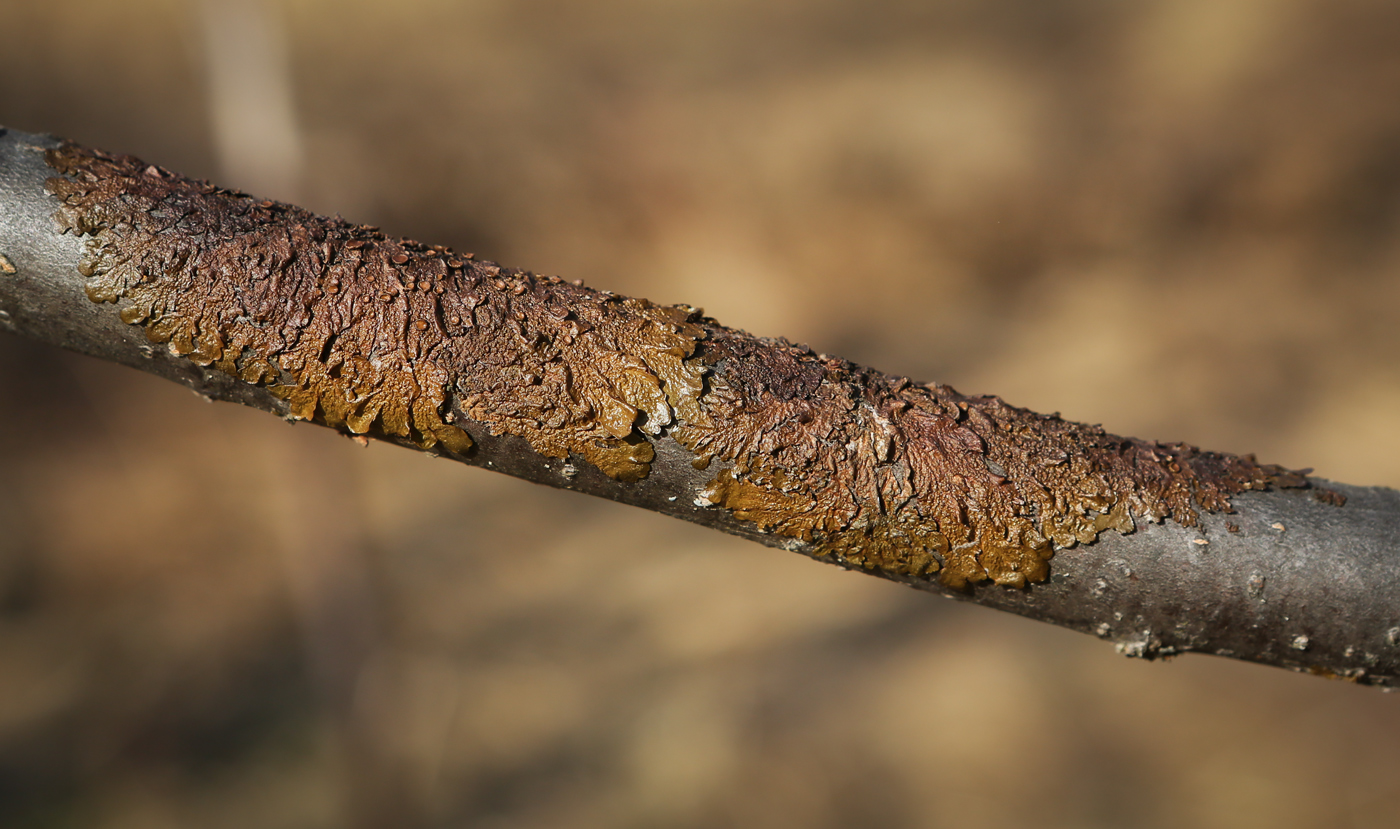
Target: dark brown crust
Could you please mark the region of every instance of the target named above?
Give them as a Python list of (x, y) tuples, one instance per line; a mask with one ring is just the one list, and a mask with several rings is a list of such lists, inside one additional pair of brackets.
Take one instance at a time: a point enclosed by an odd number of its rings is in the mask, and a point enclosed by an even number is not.
[(516, 435), (542, 455), (588, 461), (618, 481), (634, 483), (648, 476), (657, 440), (672, 438), (695, 454), (695, 468), (715, 470), (696, 502), (724, 508), (764, 530), (794, 539), (812, 555), (905, 578), (940, 576), (953, 587), (986, 580), (1012, 587), (1045, 579), (1053, 549), (1093, 542), (1105, 528), (1131, 533), (1138, 519), (1196, 524), (1197, 510), (1229, 511), (1231, 496), (1243, 490), (1307, 486), (1304, 475), (1242, 457), (1115, 436), (1089, 426), (1008, 406), (996, 397), (964, 397), (949, 387), (918, 385), (799, 347), (725, 328), (691, 308), (652, 305), (452, 253), (187, 179), (127, 156), (109, 155), (70, 144), (48, 152), (63, 229), (91, 237), (82, 269), (94, 302), (122, 302), (121, 316), (179, 355), (265, 387), (289, 402), (291, 416), (461, 454), (471, 452), (472, 437), (454, 421), (453, 406), (498, 435)]
[(424, 447), (464, 453), (473, 445), (468, 433), (449, 422), (448, 397), (456, 396), (465, 412), (500, 433), (523, 437), (541, 454), (562, 458), (573, 452), (621, 481), (644, 478), (653, 451), (634, 427), (655, 433), (672, 422), (667, 395), (697, 397), (702, 369), (683, 364), (700, 332), (684, 309), (655, 307), (643, 300), (622, 299), (412, 242), (390, 240), (376, 229), (318, 217), (308, 211), (191, 181), (128, 156), (112, 156), (67, 144), (49, 153), (49, 163), (68, 177), (49, 180), (50, 189), (66, 203), (58, 217), (65, 230), (93, 236), (83, 267), (94, 302), (125, 302), (121, 316), (176, 353), (268, 388), (289, 402), (292, 415), (356, 433), (408, 438)]
[(1196, 504), (1209, 511), (1229, 511), (1232, 493), (1272, 486), (1307, 487), (1303, 475), (1245, 457), (1201, 451), (1187, 444), (1164, 444), (1114, 436), (1101, 429), (1009, 406), (995, 396), (967, 397), (946, 386), (922, 386), (788, 345), (715, 328), (702, 353), (717, 369), (704, 405), (716, 426), (704, 429), (679, 428), (676, 437), (696, 450), (735, 462), (733, 470), (722, 472), (704, 496), (775, 532), (816, 541), (823, 552), (864, 567), (918, 577), (941, 567), (943, 582), (953, 587), (988, 579), (1010, 587), (1045, 579), (1053, 548), (1092, 542), (1103, 529), (1132, 532), (1135, 517), (1155, 522), (1170, 517), (1188, 526), (1197, 523)]

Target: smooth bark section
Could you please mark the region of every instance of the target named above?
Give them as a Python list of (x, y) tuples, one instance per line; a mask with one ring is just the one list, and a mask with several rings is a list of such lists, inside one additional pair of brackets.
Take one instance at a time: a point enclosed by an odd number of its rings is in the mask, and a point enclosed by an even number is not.
[[(1147, 657), (1195, 650), (1392, 686), (1400, 674), (1400, 492), (1326, 484), (1347, 498), (1345, 507), (1318, 500), (1319, 490), (1239, 491), (1289, 481), (1285, 472), (1228, 456), (1200, 455), (1214, 465), (1230, 465), (1220, 480), (1236, 514), (1199, 510), (1199, 523), (1137, 520), (1135, 533), (1101, 532), (1124, 526), (1123, 514), (1101, 507), (1100, 521), (1076, 531), (1099, 540), (1058, 551), (1050, 565), (1050, 580), (1015, 589), (983, 582), (955, 588), (922, 569), (864, 565), (859, 549), (822, 547), (820, 526), (814, 538), (771, 531), (760, 513), (771, 505), (746, 488), (717, 486), (727, 474), (755, 476), (762, 471), (741, 457), (705, 453), (706, 445), (685, 423), (645, 434), (655, 453), (642, 480), (623, 480), (576, 456), (550, 457), (526, 436), (506, 433), (469, 397), (448, 389), (446, 419), (469, 433), (474, 445), (453, 458), (545, 484), (611, 498), (790, 550), (829, 557), (834, 563), (1112, 639), (1129, 655)], [(58, 141), (8, 131), (0, 136), (0, 253), (15, 271), (0, 267), (0, 328), (154, 373), (216, 399), (239, 402), (285, 417), (296, 414), (284, 397), (151, 343), (142, 327), (123, 323), (114, 307), (91, 302), (78, 266), (89, 253), (85, 239), (61, 232), (53, 216), (62, 206), (44, 187), (55, 172), (44, 159)], [(738, 389), (744, 383), (743, 350), (775, 347), (703, 320), (694, 320), (720, 367), (718, 377)], [(374, 434), (406, 445), (422, 447), (421, 436)], [(1001, 480), (1009, 473), (994, 462), (978, 472)], [(785, 378), (765, 376), (755, 387), (767, 392)], [(877, 433), (871, 440), (876, 456), (892, 452)], [(716, 507), (720, 501), (744, 504), (733, 510)], [(704, 469), (694, 463), (702, 455), (711, 459)], [(799, 388), (784, 399), (803, 401)], [(903, 393), (904, 385), (893, 384), (890, 396)]]

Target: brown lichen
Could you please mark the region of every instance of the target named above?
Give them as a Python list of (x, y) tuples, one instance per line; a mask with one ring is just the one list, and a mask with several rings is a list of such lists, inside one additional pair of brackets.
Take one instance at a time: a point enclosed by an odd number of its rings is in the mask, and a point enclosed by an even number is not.
[(1014, 587), (1045, 580), (1053, 550), (1094, 541), (1103, 530), (1133, 531), (1136, 519), (1197, 524), (1198, 510), (1230, 510), (1230, 496), (1245, 490), (1308, 485), (1303, 475), (1241, 457), (1111, 435), (1101, 429), (1011, 407), (995, 397), (966, 397), (946, 386), (921, 386), (790, 344), (726, 329), (691, 308), (660, 306), (481, 262), (290, 207), (192, 181), (126, 156), (112, 156), (68, 144), (48, 153), (63, 227), (91, 238), (82, 266), (93, 301), (123, 303), (121, 318), (180, 355), (266, 388), (287, 401), (292, 418), (313, 419), (354, 434), (376, 433), (462, 454), (473, 440), (451, 417), (450, 403), (497, 435), (516, 435), (548, 457), (579, 456), (622, 483), (644, 479), (656, 455), (652, 441), (667, 435), (693, 452), (696, 471), (722, 461), (696, 501), (726, 508), (739, 523), (791, 539), (814, 556), (903, 578), (938, 578), (954, 588), (983, 581)]
[(939, 572), (943, 583), (956, 587), (986, 580), (1014, 588), (1046, 579), (1052, 550), (1092, 542), (1106, 528), (1131, 533), (1137, 518), (1197, 524), (1197, 507), (1210, 511), (1230, 510), (1230, 496), (1244, 490), (1307, 485), (1304, 476), (1245, 457), (1205, 452), (1185, 444), (1164, 444), (1114, 436), (1101, 429), (1009, 406), (996, 397), (966, 397), (946, 386), (920, 386), (780, 341), (758, 339), (714, 326), (702, 347), (702, 358), (712, 366), (711, 391), (702, 399), (712, 424), (677, 428), (675, 437), (701, 455), (734, 462), (716, 476), (701, 496), (770, 532), (811, 542), (814, 555), (906, 577)]
[(1314, 498), (1321, 503), (1336, 507), (1340, 507), (1346, 505), (1347, 497), (1343, 494), (1332, 490), (1319, 488), (1313, 492)]
[(454, 255), (449, 250), (389, 239), (379, 232), (181, 177), (128, 156), (112, 156), (68, 143), (48, 153), (49, 164), (64, 175), (50, 180), (49, 189), (64, 202), (57, 218), (66, 230), (92, 237), (80, 270), (89, 278), (87, 293), (95, 302), (125, 302), (120, 316), (175, 353), (259, 385), (287, 401), (292, 418), (314, 420), (357, 434), (376, 432), (461, 454), (473, 445), (470, 436), (448, 420), (448, 395), (456, 395), (467, 414), (496, 433), (520, 436), (543, 455), (562, 458), (573, 452), (621, 481), (645, 478), (655, 452), (643, 435), (657, 435), (682, 411), (699, 418), (695, 405), (704, 369), (685, 363), (702, 331), (690, 321), (691, 311), (613, 296)]

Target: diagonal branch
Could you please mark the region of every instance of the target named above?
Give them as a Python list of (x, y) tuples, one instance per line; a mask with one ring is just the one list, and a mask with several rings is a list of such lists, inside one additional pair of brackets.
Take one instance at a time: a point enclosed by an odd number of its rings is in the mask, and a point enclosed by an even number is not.
[(446, 456), (538, 482), (629, 503), (853, 569), (1095, 634), (1137, 657), (1200, 651), (1391, 686), (1400, 676), (1400, 492), (1324, 483), (1244, 457), (1127, 438), (937, 385), (919, 385), (792, 344), (728, 329), (689, 306), (661, 306), (498, 265), (188, 179), (128, 156), (114, 156), (56, 140), (0, 130), (0, 323), (14, 332), (167, 377), (209, 396)]

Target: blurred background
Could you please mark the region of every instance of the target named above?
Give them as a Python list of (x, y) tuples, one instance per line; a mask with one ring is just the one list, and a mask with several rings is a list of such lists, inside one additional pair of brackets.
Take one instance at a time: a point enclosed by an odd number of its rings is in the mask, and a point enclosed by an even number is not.
[[(0, 0), (0, 125), (57, 134), (481, 256), (664, 302), (693, 302), (726, 323), (909, 375), (1138, 435), (1245, 453), (1353, 483), (1400, 486), (1400, 6), (1388, 0), (668, 0), (397, 0)], [(1203, 656), (1145, 664), (1088, 637), (932, 597), (614, 504), (555, 491), (201, 399), (141, 374), (3, 336), (0, 358), (0, 825), (7, 827), (1180, 827), (1394, 827), (1400, 813), (1400, 696)]]

